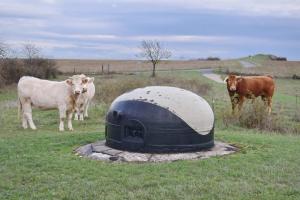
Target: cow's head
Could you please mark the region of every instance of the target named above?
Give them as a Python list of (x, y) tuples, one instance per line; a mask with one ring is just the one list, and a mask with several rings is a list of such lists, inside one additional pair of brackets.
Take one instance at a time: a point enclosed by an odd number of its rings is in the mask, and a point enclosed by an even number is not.
[(237, 88), (238, 83), (243, 79), (241, 78), (243, 77), (234, 75), (230, 75), (228, 76), (224, 79), (225, 84), (226, 83), (227, 83), (227, 87), (229, 91), (234, 92), (238, 89)]
[(83, 91), (84, 90), (86, 90), (87, 86), (89, 80), (87, 79), (89, 78), (84, 75), (74, 75), (65, 81), (67, 82), (66, 83), (71, 86), (72, 90), (72, 93), (76, 95), (80, 95)]
[(79, 75), (83, 78), (86, 78), (87, 80), (87, 84), (84, 85), (82, 92), (83, 93), (87, 92), (87, 88), (88, 84), (93, 82), (94, 81), (94, 77), (88, 77), (83, 74)]

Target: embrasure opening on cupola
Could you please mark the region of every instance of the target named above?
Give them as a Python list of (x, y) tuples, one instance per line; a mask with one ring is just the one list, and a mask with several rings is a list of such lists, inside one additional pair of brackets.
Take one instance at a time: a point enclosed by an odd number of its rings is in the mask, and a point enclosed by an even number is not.
[(115, 99), (110, 107), (106, 117), (106, 126), (105, 133), (107, 146), (118, 149), (137, 152), (160, 153), (195, 151), (212, 147), (214, 144), (214, 114), (209, 104), (201, 97), (189, 91), (180, 88), (160, 86), (152, 86), (150, 87), (140, 88), (124, 94)]

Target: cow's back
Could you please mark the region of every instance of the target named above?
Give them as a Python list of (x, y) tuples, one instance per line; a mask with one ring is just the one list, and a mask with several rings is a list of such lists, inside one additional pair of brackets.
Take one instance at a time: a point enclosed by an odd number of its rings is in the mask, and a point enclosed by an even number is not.
[(246, 77), (243, 77), (243, 79), (239, 84), (239, 90), (244, 94), (250, 94), (250, 93), (256, 96), (273, 96), (275, 86), (273, 78), (272, 78), (268, 76), (250, 76)]
[(67, 85), (63, 82), (44, 80), (37, 78), (28, 76), (24, 76), (19, 80), (18, 85), (18, 94), (19, 98), (31, 99), (30, 100), (33, 105), (42, 108), (56, 108), (57, 106), (65, 101), (68, 90)]

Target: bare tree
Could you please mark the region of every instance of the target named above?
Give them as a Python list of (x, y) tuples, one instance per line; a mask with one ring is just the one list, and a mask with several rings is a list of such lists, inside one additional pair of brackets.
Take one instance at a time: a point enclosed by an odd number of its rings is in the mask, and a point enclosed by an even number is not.
[(27, 60), (29, 64), (31, 64), (33, 60), (34, 59), (39, 58), (40, 53), (40, 49), (35, 45), (30, 43), (26, 44), (24, 44), (22, 49), (22, 53), (23, 55)]
[(164, 59), (168, 59), (171, 55), (171, 52), (167, 49), (162, 47), (162, 45), (157, 41), (151, 40), (145, 41), (146, 40), (142, 41), (140, 48), (141, 52), (138, 56), (139, 56), (146, 59), (150, 62), (151, 62), (153, 67), (152, 70), (152, 77), (155, 77), (156, 66), (160, 61)]
[(0, 42), (0, 58), (2, 59), (6, 57), (7, 55), (7, 48), (8, 48), (6, 44), (2, 42)]

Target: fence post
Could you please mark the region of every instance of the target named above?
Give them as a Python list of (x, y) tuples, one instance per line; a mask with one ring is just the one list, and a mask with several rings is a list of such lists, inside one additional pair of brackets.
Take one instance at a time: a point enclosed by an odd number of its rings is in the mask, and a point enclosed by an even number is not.
[(105, 73), (104, 72), (104, 65), (102, 63), (101, 70), (101, 74)]
[(110, 64), (108, 64), (108, 75), (110, 71)]

